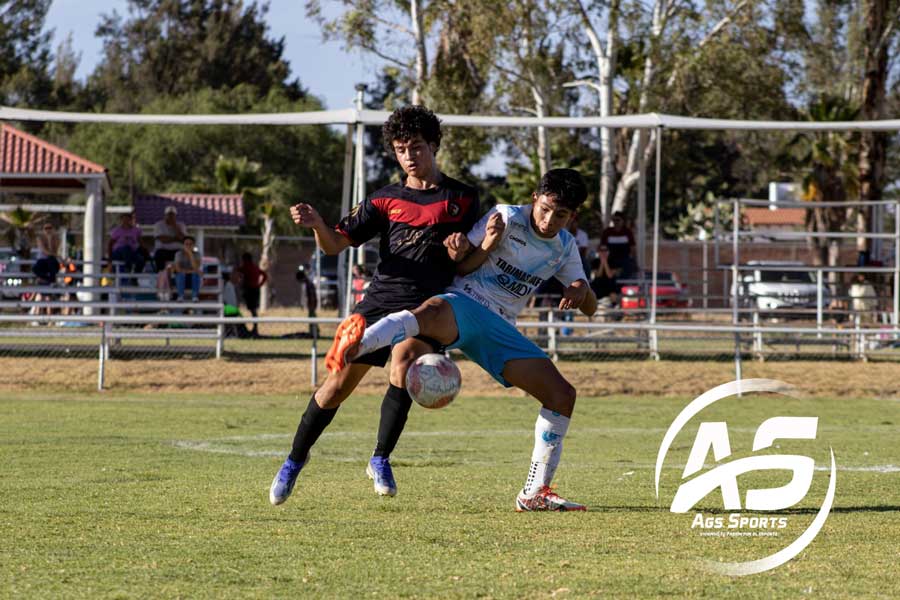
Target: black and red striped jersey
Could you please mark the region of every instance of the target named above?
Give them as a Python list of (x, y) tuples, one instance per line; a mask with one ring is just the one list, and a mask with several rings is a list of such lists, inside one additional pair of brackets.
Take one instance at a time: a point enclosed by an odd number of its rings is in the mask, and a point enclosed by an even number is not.
[(424, 190), (411, 189), (400, 183), (385, 186), (369, 196), (334, 227), (356, 247), (380, 234), (379, 263), (365, 298), (390, 310), (399, 310), (416, 306), (430, 297), (443, 292), (452, 281), (455, 274), (455, 266), (443, 244), (446, 237), (455, 232), (467, 233), (479, 218), (478, 190), (444, 175), (440, 184), (435, 188)]

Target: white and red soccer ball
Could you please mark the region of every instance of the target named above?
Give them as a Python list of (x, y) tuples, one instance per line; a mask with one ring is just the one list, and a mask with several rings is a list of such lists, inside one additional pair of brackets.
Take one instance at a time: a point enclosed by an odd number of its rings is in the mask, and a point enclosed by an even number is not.
[(455, 363), (443, 354), (431, 353), (419, 357), (409, 368), (406, 375), (406, 388), (412, 399), (425, 408), (435, 409), (443, 407), (450, 403), (459, 392), (461, 384), (461, 374)]

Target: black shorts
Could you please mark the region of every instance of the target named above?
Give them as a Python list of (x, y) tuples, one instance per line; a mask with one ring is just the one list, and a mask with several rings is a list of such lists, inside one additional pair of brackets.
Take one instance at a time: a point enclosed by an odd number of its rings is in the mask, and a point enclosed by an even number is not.
[(249, 311), (255, 311), (258, 309), (260, 302), (260, 288), (250, 287), (244, 287), (243, 290), (244, 301)]
[[(352, 312), (362, 315), (365, 319), (367, 328), (389, 314), (403, 310), (411, 310), (418, 307), (420, 302), (405, 308), (387, 308), (382, 305), (372, 302), (367, 298), (357, 304)], [(384, 367), (390, 357), (392, 348), (388, 345), (377, 350), (354, 359), (352, 363), (369, 365), (377, 367)], [(418, 335), (414, 338), (430, 344), (435, 352), (443, 352), (443, 346), (435, 340), (426, 336)]]

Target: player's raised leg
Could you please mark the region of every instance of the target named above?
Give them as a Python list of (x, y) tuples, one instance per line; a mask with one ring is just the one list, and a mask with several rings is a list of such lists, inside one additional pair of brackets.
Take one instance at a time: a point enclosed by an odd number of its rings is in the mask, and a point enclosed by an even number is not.
[(364, 355), (387, 346), (393, 346), (418, 335), (426, 336), (443, 345), (451, 344), (457, 338), (458, 332), (453, 310), (449, 303), (440, 297), (432, 297), (415, 309), (399, 311), (388, 315), (368, 327), (352, 322), (353, 315), (344, 320), (340, 325), (328, 354), (332, 359), (332, 364), (338, 371), (356, 357)]
[(350, 367), (328, 377), (322, 386), (313, 394), (297, 428), (290, 453), (275, 477), (270, 487), (270, 502), (274, 505), (279, 505), (286, 501), (293, 491), (299, 473), (308, 461), (309, 451), (333, 419), (341, 403), (348, 397), (371, 367), (365, 364), (352, 364)]
[(551, 361), (545, 358), (512, 359), (505, 364), (502, 374), (507, 381), (538, 399), (542, 405), (535, 426), (535, 440), (530, 469), (524, 486), (516, 500), (516, 511), (586, 511), (586, 506), (564, 499), (554, 492), (550, 486), (560, 460), (564, 440), (575, 404), (576, 390), (562, 375)]

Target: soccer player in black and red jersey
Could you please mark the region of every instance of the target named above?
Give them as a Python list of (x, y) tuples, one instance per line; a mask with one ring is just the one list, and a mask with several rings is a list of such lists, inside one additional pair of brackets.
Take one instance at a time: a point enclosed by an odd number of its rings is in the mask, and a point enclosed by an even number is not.
[[(386, 149), (394, 154), (405, 174), (405, 181), (380, 188), (331, 229), (313, 206), (303, 203), (290, 207), (294, 223), (313, 229), (318, 246), (327, 254), (337, 254), (351, 245), (357, 246), (380, 235), (380, 261), (364, 299), (354, 309), (369, 325), (396, 311), (415, 308), (432, 296), (443, 292), (452, 281), (456, 270), (453, 258), (462, 258), (462, 249), (455, 247), (456, 233), (467, 233), (480, 217), (477, 190), (441, 173), (435, 161), (441, 138), (440, 121), (431, 111), (421, 106), (409, 106), (394, 111), (384, 125), (382, 133)], [(300, 471), (307, 461), (309, 450), (334, 417), (340, 404), (350, 395), (372, 366), (384, 367), (390, 357), (390, 384), (383, 401), (375, 451), (366, 470), (378, 494), (392, 496), (397, 492), (389, 458), (405, 425), (412, 401), (404, 387), (407, 368), (420, 355), (437, 350), (439, 344), (427, 338), (417, 337), (354, 360), (348, 368), (332, 373), (313, 395), (297, 429), (291, 451), (270, 487), (270, 502), (275, 505), (283, 503), (290, 495)]]

